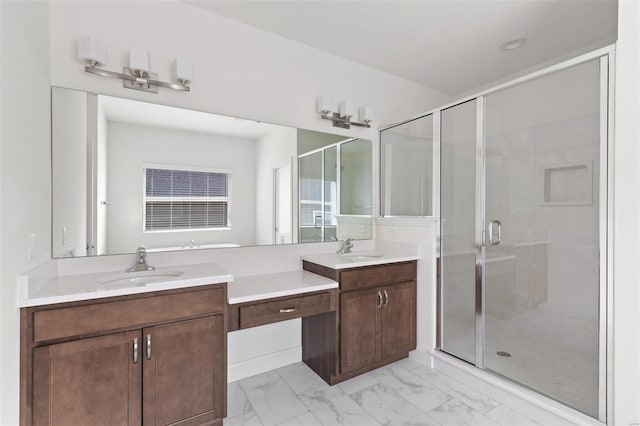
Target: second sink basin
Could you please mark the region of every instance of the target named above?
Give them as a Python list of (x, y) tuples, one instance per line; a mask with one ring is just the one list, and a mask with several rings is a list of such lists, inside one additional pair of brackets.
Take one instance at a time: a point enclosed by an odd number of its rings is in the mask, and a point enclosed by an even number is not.
[(155, 283), (178, 277), (184, 274), (180, 271), (141, 271), (139, 272), (132, 272), (116, 275), (109, 276), (98, 280), (98, 283), (103, 284), (105, 289), (109, 289), (125, 287), (143, 286), (151, 283)]

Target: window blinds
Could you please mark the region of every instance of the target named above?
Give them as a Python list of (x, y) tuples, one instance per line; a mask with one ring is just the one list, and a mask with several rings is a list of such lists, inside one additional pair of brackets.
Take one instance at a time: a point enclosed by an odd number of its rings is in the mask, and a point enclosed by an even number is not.
[(230, 206), (231, 178), (230, 173), (191, 171), (170, 169), (146, 168), (144, 172), (145, 180), (145, 210), (144, 229), (149, 231), (160, 230), (203, 229), (229, 227)]

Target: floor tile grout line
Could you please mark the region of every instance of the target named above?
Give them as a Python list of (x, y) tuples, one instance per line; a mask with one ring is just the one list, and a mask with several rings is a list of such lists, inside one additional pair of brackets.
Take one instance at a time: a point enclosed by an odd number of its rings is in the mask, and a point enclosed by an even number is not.
[[(451, 380), (464, 388), (465, 387), (476, 393), (483, 394), (480, 390), (475, 389), (452, 377), (443, 373), (438, 370), (435, 370), (440, 374), (445, 376), (446, 378)], [(483, 395), (491, 402), (498, 404), (486, 411), (488, 412), (490, 411), (499, 405), (504, 405), (490, 396)], [(427, 376), (429, 375), (418, 375), (431, 383), (438, 388), (442, 389), (438, 384), (431, 382)], [(442, 391), (450, 395), (459, 400), (461, 399), (455, 397), (455, 396), (444, 390)], [(474, 409), (483, 414), (487, 413), (480, 410)], [(463, 394), (465, 392), (457, 391)]]
[[(292, 417), (282, 421), (277, 425), (281, 425), (281, 424), (301, 416), (309, 412), (313, 414), (309, 408), (299, 396), (293, 389), (288, 382), (284, 377), (278, 370), (279, 369), (277, 369), (271, 370), (275, 372), (289, 389), (295, 397), (307, 410), (306, 412)], [(320, 424), (322, 424), (321, 421)]]
[[(277, 368), (272, 370), (258, 374), (258, 375), (262, 374), (275, 373), (291, 391), (294, 396), (302, 403), (304, 407), (309, 408), (301, 400), (281, 374), (280, 374)], [(265, 423), (253, 405), (251, 401), (245, 393), (245, 395), (255, 414), (258, 419), (263, 426)], [(299, 416), (306, 414), (306, 412), (295, 416), (286, 419), (279, 423), (278, 425), (293, 419)], [(239, 382), (239, 385), (244, 393), (244, 389)], [(307, 408), (307, 412), (310, 411)], [(251, 377), (258, 376), (256, 375)]]
[(489, 414), (491, 412), (501, 407), (503, 407), (516, 413), (522, 416), (536, 425), (543, 426), (543, 424), (538, 421), (508, 405), (500, 403), (500, 405), (494, 408), (485, 414), (488, 418), (498, 423), (498, 421), (493, 419)]
[[(430, 419), (436, 423), (434, 424), (440, 425), (440, 423), (436, 421), (424, 411), (395, 391), (393, 391), (393, 395), (394, 394), (416, 408), (420, 412), (426, 415)], [(382, 425), (382, 423), (378, 421), (379, 420), (374, 417), (373, 413), (369, 412), (366, 408), (357, 403), (352, 397), (348, 394), (346, 395), (352, 400), (359, 406), (368, 414), (378, 423)], [(377, 383), (354, 393), (360, 392), (380, 385), (387, 387), (384, 383), (379, 382)]]
[[(346, 393), (342, 388), (343, 393), (345, 394), (347, 398), (354, 402), (359, 408), (371, 418), (379, 425), (383, 426), (383, 423), (378, 420), (374, 415), (367, 410), (351, 397), (351, 394)], [(354, 392), (354, 394), (363, 390), (365, 390), (378, 385), (380, 384), (378, 381), (377, 383), (368, 387), (364, 388), (361, 390)]]
[[(238, 385), (239, 390), (241, 391), (245, 398), (251, 409), (250, 411), (246, 411), (235, 416), (224, 418), (229, 420), (234, 419), (250, 412), (254, 412), (257, 417), (257, 413), (254, 408), (245, 391), (240, 384), (238, 380), (237, 382), (230, 382), (233, 383), (237, 383)], [(228, 403), (228, 398), (227, 400), (227, 405)], [(261, 424), (262, 422), (260, 418)]]
[[(408, 403), (413, 406), (419, 411), (423, 413), (431, 420), (437, 425), (443, 425), (428, 414), (430, 413), (428, 412), (423, 410), (418, 406), (414, 403), (406, 398), (401, 394), (397, 392), (394, 389), (393, 393), (397, 396), (404, 400)], [(440, 391), (452, 398), (442, 403), (430, 410), (428, 411), (431, 411), (440, 406), (454, 399), (454, 397), (448, 393), (444, 391)]]
[[(487, 398), (499, 405), (497, 405), (484, 413), (480, 410), (476, 410), (482, 414), (486, 415), (500, 406), (506, 407), (532, 421), (535, 423), (539, 423), (537, 420), (526, 414), (509, 405), (499, 401), (487, 395)], [(430, 369), (433, 370), (440, 374), (457, 383), (470, 389), (475, 392), (482, 393), (481, 391), (465, 384), (461, 382), (455, 378), (439, 370), (434, 368)], [(428, 379), (423, 373), (418, 376)], [(454, 398), (459, 399), (447, 392), (443, 391)], [(471, 408), (475, 410), (475, 409), (472, 406)]]

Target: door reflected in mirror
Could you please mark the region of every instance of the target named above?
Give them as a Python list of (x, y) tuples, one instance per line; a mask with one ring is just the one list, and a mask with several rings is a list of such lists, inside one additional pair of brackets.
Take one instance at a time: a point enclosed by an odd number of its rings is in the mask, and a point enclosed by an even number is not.
[(64, 257), (130, 253), (143, 244), (149, 252), (329, 241), (347, 238), (371, 239), (371, 141), (318, 132), (60, 88), (52, 88), (52, 147), (52, 257)]

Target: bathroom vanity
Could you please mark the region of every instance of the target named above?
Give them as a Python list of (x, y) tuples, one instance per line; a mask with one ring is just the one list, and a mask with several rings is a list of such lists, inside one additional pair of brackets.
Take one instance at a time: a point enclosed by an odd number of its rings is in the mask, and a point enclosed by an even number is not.
[(22, 338), (22, 383), (25, 388), (22, 424), (95, 424), (98, 418), (103, 425), (140, 424), (143, 418), (145, 424), (220, 424), (226, 413), (226, 283), (187, 289), (171, 290), (110, 298), (24, 308), (21, 312)]
[(408, 356), (408, 352), (416, 348), (416, 260), (380, 256), (378, 260), (375, 254), (354, 257), (355, 262), (345, 262), (344, 257), (332, 254), (312, 256), (303, 256), (303, 269), (332, 279), (340, 283), (336, 313), (331, 315), (327, 314), (304, 319), (302, 323), (302, 339), (303, 361), (328, 383), (332, 385)]
[(331, 385), (407, 356), (416, 345), (416, 256), (381, 254), (357, 254), (345, 257), (331, 253), (303, 257), (303, 270), (235, 277), (213, 264), (181, 266), (140, 273), (104, 273), (62, 276), (47, 280), (32, 277), (21, 305), (21, 424), (78, 424), (221, 425), (226, 413), (227, 361), (227, 333), (234, 331), (302, 317), (302, 360)]

